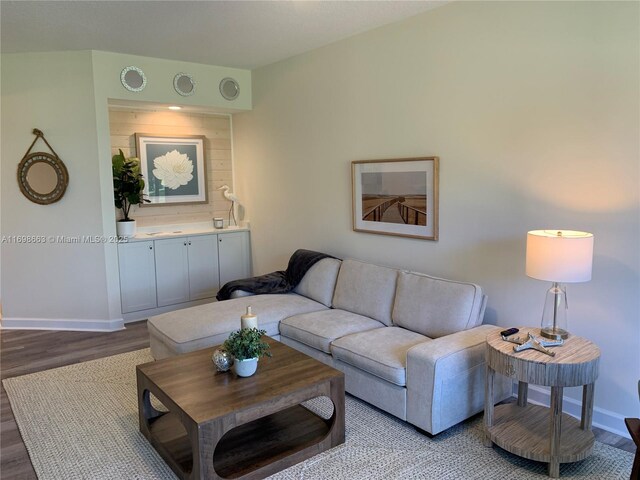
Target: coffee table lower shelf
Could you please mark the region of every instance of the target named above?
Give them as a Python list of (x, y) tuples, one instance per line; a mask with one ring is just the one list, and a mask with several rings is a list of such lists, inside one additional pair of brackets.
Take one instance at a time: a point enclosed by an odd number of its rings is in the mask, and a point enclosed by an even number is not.
[[(240, 478), (258, 469), (303, 450), (319, 442), (329, 434), (332, 421), (323, 419), (301, 405), (297, 405), (239, 426), (226, 433), (218, 443), (215, 449), (213, 459), (214, 468), (220, 477), (229, 478)], [(193, 456), (192, 447), (185, 429), (177, 415), (168, 412), (149, 421), (150, 439), (156, 448), (167, 461), (180, 469), (185, 476), (189, 476), (193, 468)]]
[[(494, 418), (493, 425), (487, 429), (489, 439), (498, 446), (512, 453), (534, 461), (551, 462), (549, 435), (550, 421), (550, 412), (549, 408), (537, 405), (518, 406), (515, 402), (496, 406), (494, 412)], [(568, 415), (562, 413), (562, 429), (558, 462), (567, 463), (579, 461), (584, 459), (591, 454), (594, 444), (594, 435), (591, 430), (583, 430), (580, 426), (580, 421)]]

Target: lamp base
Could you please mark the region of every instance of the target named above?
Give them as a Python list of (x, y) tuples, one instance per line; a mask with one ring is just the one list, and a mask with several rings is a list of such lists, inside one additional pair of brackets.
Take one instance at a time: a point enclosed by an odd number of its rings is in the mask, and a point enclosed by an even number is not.
[(559, 340), (568, 338), (569, 334), (567, 330), (567, 311), (568, 307), (565, 286), (559, 283), (554, 282), (552, 287), (547, 291), (541, 324), (541, 335), (546, 338), (553, 340)]
[(563, 329), (559, 328), (542, 328), (540, 334), (544, 337), (552, 340), (556, 340), (567, 339), (570, 333)]

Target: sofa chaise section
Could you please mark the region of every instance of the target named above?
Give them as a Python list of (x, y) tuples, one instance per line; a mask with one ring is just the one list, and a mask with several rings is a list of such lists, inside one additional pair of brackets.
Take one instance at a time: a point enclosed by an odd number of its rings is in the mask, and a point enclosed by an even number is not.
[(266, 330), (266, 334), (279, 340), (279, 324), (281, 320), (295, 314), (329, 310), (326, 306), (308, 298), (297, 294), (275, 294), (271, 295), (245, 296), (221, 302), (215, 302), (167, 313), (153, 317), (148, 322), (151, 352), (156, 360), (204, 348), (223, 343), (232, 331), (240, 329), (240, 318), (248, 306), (252, 307), (254, 312), (259, 313), (259, 328)]
[(333, 258), (324, 258), (313, 265), (293, 291), (288, 294), (253, 295), (243, 291), (235, 291), (232, 300), (211, 303), (167, 313), (149, 318), (148, 323), (151, 352), (155, 360), (213, 346), (223, 343), (231, 332), (240, 328), (240, 316), (246, 312), (247, 306), (252, 306), (254, 312), (258, 313), (259, 328), (266, 330), (267, 335), (279, 340), (279, 322), (292, 315), (321, 311), (330, 309), (341, 260)]

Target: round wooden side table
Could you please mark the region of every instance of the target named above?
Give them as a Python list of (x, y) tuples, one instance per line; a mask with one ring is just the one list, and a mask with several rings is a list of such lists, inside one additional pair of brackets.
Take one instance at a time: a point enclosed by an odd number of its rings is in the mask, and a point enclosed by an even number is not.
[[(535, 350), (513, 351), (515, 344), (502, 340), (499, 331), (487, 336), (485, 394), (485, 445), (490, 446), (494, 443), (505, 450), (528, 459), (549, 463), (549, 477), (559, 478), (559, 464), (579, 461), (591, 454), (594, 443), (594, 436), (591, 430), (593, 407), (594, 383), (598, 376), (600, 350), (595, 344), (581, 337), (571, 335), (562, 346), (548, 348), (557, 354), (551, 356)], [(517, 403), (504, 404), (494, 407), (494, 376), (496, 372), (519, 382)], [(562, 413), (563, 387), (583, 386), (581, 421)], [(551, 397), (550, 408), (527, 403), (528, 383), (551, 387)], [(540, 328), (520, 327), (516, 336), (527, 339), (528, 333), (539, 336)]]

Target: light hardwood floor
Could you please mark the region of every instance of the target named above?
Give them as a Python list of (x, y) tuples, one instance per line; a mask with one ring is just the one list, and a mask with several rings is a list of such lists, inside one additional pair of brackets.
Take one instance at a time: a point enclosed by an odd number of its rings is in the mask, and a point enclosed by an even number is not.
[[(27, 330), (0, 330), (0, 377), (3, 379), (117, 354), (147, 348), (149, 344), (146, 321), (127, 324), (126, 330), (109, 333), (37, 331)], [(37, 480), (27, 452), (19, 432), (4, 388), (0, 391), (0, 478), (5, 479)], [(635, 452), (635, 446), (631, 440), (594, 428), (597, 441), (631, 452)]]

